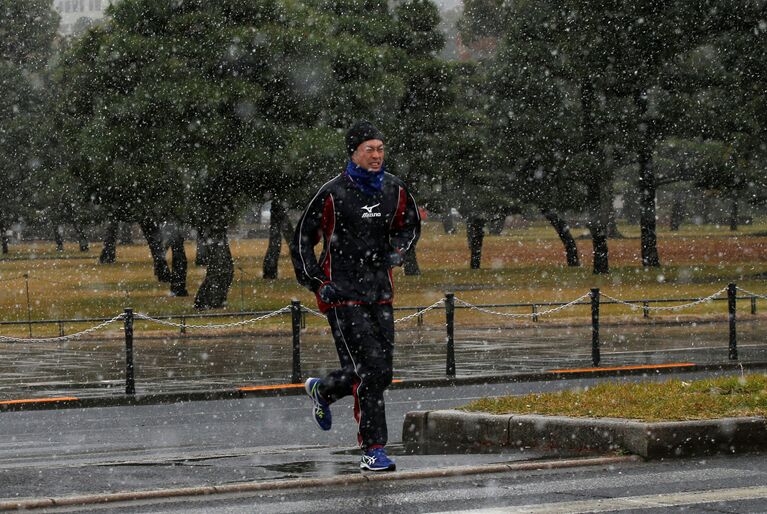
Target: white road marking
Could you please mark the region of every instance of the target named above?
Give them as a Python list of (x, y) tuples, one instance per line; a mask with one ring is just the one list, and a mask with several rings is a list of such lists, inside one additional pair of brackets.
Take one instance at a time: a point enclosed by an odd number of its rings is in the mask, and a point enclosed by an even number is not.
[(676, 507), (712, 503), (750, 500), (767, 498), (767, 486), (752, 486), (754, 487), (733, 488), (708, 491), (697, 491), (601, 499), (586, 500), (567, 502), (556, 502), (533, 505), (511, 506), (499, 508), (453, 511), (443, 512), (439, 514), (456, 514), (460, 512), (470, 512), (476, 514), (520, 513), (529, 514), (569, 514), (611, 512), (629, 509), (644, 509)]

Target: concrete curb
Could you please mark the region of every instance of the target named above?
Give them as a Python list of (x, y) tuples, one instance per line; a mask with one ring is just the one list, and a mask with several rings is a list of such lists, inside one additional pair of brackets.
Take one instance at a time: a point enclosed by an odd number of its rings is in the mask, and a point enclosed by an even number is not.
[(183, 488), (139, 491), (52, 498), (47, 498), (0, 502), (0, 511), (26, 510), (68, 506), (86, 505), (195, 496), (275, 490), (282, 490), (370, 483), (484, 474), (503, 473), (513, 471), (525, 471), (569, 468), (587, 466), (605, 466), (640, 461), (636, 456), (612, 456), (592, 458), (523, 462), (420, 470), (416, 471), (383, 473), (366, 473), (311, 479), (281, 480)]
[[(464, 377), (405, 380), (393, 383), (389, 390), (431, 387), (440, 387), (502, 383), (514, 383), (592, 378), (638, 376), (651, 374), (656, 376), (683, 373), (756, 369), (767, 369), (767, 362), (758, 361), (749, 363), (693, 364), (665, 365), (667, 364), (649, 365), (640, 369), (630, 366), (603, 369), (595, 368), (588, 370), (565, 370), (531, 373), (518, 373)], [(305, 394), (302, 385), (288, 384), (281, 386), (268, 386), (262, 389), (245, 388), (211, 391), (201, 391), (130, 395), (114, 395), (88, 398), (68, 397), (64, 398), (28, 399), (0, 402), (0, 413), (7, 411), (16, 411), (100, 407), (167, 404), (198, 401), (230, 400), (251, 397), (295, 396)]]
[(442, 411), (415, 411), (407, 414), (403, 426), (403, 441), (406, 452), (424, 454), (495, 452), (504, 449), (534, 447), (549, 450), (590, 451), (624, 451), (650, 459), (726, 453), (731, 454), (767, 450), (767, 419), (760, 417), (746, 417), (688, 421), (647, 423), (623, 419), (600, 418), (600, 419), (534, 415), (496, 415), (446, 410)]

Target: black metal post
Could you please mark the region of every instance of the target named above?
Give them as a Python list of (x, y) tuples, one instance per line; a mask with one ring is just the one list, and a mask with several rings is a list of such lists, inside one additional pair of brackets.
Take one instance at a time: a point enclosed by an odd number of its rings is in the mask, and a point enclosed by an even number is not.
[(730, 283), (728, 286), (728, 307), (729, 329), (729, 360), (738, 360), (737, 346), (736, 323), (736, 301), (737, 289), (736, 284)]
[(239, 289), (240, 287), (240, 297), (241, 311), (245, 311), (244, 304), (244, 300), (243, 279), (243, 275), (244, 271), (242, 267), (238, 267), (240, 274)]
[(752, 296), (750, 300), (751, 300), (751, 313), (752, 315), (756, 315), (757, 311), (756, 298), (755, 296)]
[(126, 384), (125, 395), (135, 395), (134, 359), (133, 356), (133, 332), (134, 316), (132, 308), (126, 308), (124, 312), (125, 313), (124, 322), (125, 342), (126, 364)]
[(592, 288), (590, 296), (591, 300), (592, 326), (592, 362), (595, 367), (599, 365), (601, 359), (600, 352), (599, 327), (600, 294), (600, 288)]
[(28, 329), (29, 337), (32, 338), (31, 310), (31, 306), (29, 290), (29, 274), (25, 272), (24, 276), (25, 280), (26, 295), (27, 307)]
[(532, 320), (533, 322), (537, 322), (538, 320), (537, 309), (537, 305), (533, 304), (532, 307)]
[(644, 301), (643, 304), (643, 318), (647, 319), (648, 317), (649, 319), (649, 303), (646, 301)]
[(454, 323), (455, 305), (454, 294), (448, 292), (445, 296), (446, 324), (447, 333), (446, 364), (446, 373), (447, 377), (454, 378), (456, 374), (456, 368), (454, 344)]
[(292, 327), (292, 383), (301, 383), (300, 341), (300, 334), (302, 322), (302, 311), (300, 301), (296, 300), (291, 300)]

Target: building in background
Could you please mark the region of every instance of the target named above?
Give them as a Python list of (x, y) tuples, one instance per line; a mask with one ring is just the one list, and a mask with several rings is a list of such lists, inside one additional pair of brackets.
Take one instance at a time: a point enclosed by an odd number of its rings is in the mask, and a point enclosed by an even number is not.
[(76, 35), (82, 32), (92, 25), (103, 20), (105, 16), (104, 12), (108, 6), (117, 0), (54, 0), (53, 4), (54, 8), (59, 14), (61, 18), (59, 29), (59, 33), (64, 36)]

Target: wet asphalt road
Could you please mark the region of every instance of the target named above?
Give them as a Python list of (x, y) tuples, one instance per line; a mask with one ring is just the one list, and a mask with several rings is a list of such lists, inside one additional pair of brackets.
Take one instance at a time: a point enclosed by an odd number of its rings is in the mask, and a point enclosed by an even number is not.
[(362, 484), (358, 485), (188, 498), (53, 510), (49, 512), (189, 513), (214, 513), (221, 514), (333, 512), (339, 514), (358, 514), (362, 512), (430, 513), (445, 512), (567, 514), (609, 512), (653, 514), (682, 512), (730, 514), (767, 513), (767, 459), (759, 455), (678, 460), (663, 462), (633, 463), (616, 466), (534, 471), (527, 472)]
[[(321, 432), (309, 418), (309, 401), (301, 396), (143, 406), (0, 413), (0, 500), (59, 496), (295, 478), (325, 477), (358, 473), (358, 452), (354, 447), (356, 428), (352, 418), (350, 400), (334, 405), (334, 428), (328, 432)], [(403, 415), (410, 410), (451, 408), (483, 396), (543, 391), (586, 386), (595, 380), (569, 380), (563, 381), (397, 390), (389, 391), (387, 398), (391, 448), (401, 470), (405, 470), (525, 460), (549, 457), (544, 453), (527, 449), (500, 455), (469, 455), (424, 456), (402, 455), (400, 444)], [(189, 508), (206, 513), (204, 503)], [(234, 501), (232, 512), (246, 512)], [(338, 502), (345, 496), (343, 491), (338, 493)]]

